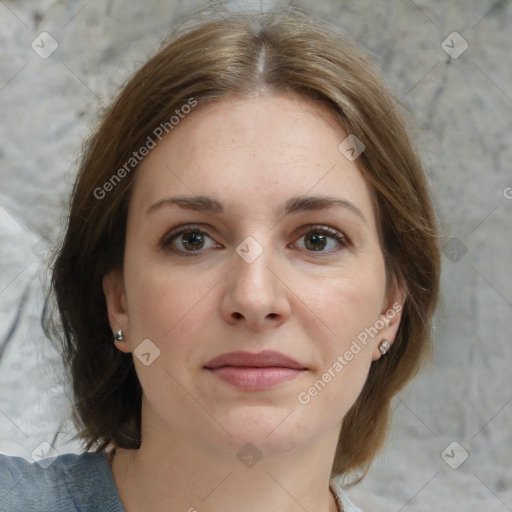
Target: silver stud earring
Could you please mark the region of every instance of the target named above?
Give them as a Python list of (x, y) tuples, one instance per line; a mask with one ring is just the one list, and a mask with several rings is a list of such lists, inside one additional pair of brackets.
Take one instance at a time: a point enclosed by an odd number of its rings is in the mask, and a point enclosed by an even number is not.
[(384, 339), (379, 345), (379, 349), (382, 355), (386, 354), (389, 350), (391, 346), (388, 340)]
[(114, 338), (117, 341), (124, 341), (125, 339), (124, 334), (122, 329), (120, 329), (115, 333)]

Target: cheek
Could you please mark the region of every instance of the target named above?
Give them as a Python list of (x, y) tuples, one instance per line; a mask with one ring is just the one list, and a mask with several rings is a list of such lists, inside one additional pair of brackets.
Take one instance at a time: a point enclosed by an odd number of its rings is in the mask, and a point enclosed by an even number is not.
[[(315, 315), (303, 324), (308, 333), (308, 337), (321, 355), (321, 363), (318, 369), (307, 384), (298, 400), (303, 405), (311, 404), (313, 408), (318, 407), (319, 414), (326, 403), (337, 404), (332, 410), (337, 419), (342, 417), (357, 398), (366, 380), (372, 359), (373, 345), (378, 333), (374, 330), (375, 323), (379, 319), (385, 287), (384, 265), (376, 261), (375, 265), (368, 265), (359, 272), (355, 271), (340, 274), (335, 277), (331, 276), (316, 281), (316, 287), (306, 287), (304, 282), (304, 301)], [(323, 337), (320, 332), (327, 333)]]
[(304, 301), (322, 322), (331, 340), (327, 345), (338, 351), (341, 350), (362, 332), (375, 324), (380, 314), (385, 291), (385, 275), (383, 265), (376, 263), (359, 271), (352, 269), (320, 279), (315, 280), (315, 285), (311, 287), (311, 282), (307, 281), (303, 283)]
[(332, 287), (319, 306), (324, 314), (323, 320), (329, 327), (329, 333), (326, 338), (314, 337), (311, 331), (309, 337), (316, 345), (317, 353), (321, 355), (321, 364), (299, 391), (297, 401), (306, 414), (319, 418), (329, 417), (329, 424), (340, 422), (357, 399), (366, 381), (372, 360), (373, 339), (364, 331), (375, 323), (379, 309), (379, 300), (373, 288), (362, 286), (360, 281), (345, 280), (336, 287)]
[(174, 348), (179, 350), (180, 340), (185, 341), (190, 348), (194, 343), (194, 334), (205, 328), (202, 319), (212, 318), (211, 313), (204, 309), (211, 306), (211, 301), (207, 300), (209, 291), (214, 287), (216, 280), (202, 273), (200, 279), (195, 279), (188, 274), (150, 263), (131, 265), (128, 261), (125, 267), (126, 277), (126, 291), (128, 299), (128, 310), (131, 334), (137, 339), (149, 338), (157, 344), (161, 350), (165, 350), (169, 345), (172, 339)]

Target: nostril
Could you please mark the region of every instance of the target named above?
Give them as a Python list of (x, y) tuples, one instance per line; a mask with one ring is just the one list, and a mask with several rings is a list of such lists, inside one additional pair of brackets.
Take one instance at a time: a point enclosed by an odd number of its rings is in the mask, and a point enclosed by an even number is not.
[(236, 319), (243, 318), (243, 315), (242, 314), (238, 312), (234, 312), (233, 315), (233, 317), (238, 318)]

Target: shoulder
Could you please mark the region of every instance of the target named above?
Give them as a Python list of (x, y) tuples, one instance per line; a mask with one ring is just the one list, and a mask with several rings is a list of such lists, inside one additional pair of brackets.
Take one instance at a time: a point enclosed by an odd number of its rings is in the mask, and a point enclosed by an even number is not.
[(343, 512), (364, 512), (360, 508), (355, 505), (350, 499), (339, 484), (334, 481), (336, 480), (331, 480), (331, 487), (338, 499), (338, 502), (341, 503)]
[(112, 512), (123, 512), (106, 454), (101, 452), (88, 452), (81, 454), (65, 454), (31, 463), (20, 457), (0, 455), (0, 501), (2, 505), (2, 512), (43, 512), (78, 511), (85, 512), (101, 510)]

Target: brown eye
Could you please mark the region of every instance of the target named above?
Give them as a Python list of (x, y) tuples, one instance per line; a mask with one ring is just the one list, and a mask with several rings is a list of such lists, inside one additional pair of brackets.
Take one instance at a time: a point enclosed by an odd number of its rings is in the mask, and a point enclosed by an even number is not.
[(327, 238), (325, 235), (313, 234), (309, 234), (305, 236), (306, 241), (305, 245), (308, 250), (320, 251), (324, 249), (327, 244)]
[(181, 226), (174, 229), (164, 237), (160, 244), (162, 248), (176, 253), (180, 253), (184, 255), (189, 255), (186, 253), (203, 252), (203, 249), (216, 248), (220, 247), (206, 232), (198, 227), (189, 225), (187, 226)]
[(205, 242), (203, 233), (193, 232), (187, 232), (180, 234), (179, 241), (183, 247), (187, 250), (198, 250), (203, 248)]
[(310, 229), (303, 234), (300, 239), (304, 239), (303, 248), (309, 252), (316, 252), (328, 254), (336, 251), (348, 246), (348, 238), (340, 232), (327, 226), (318, 226)]

